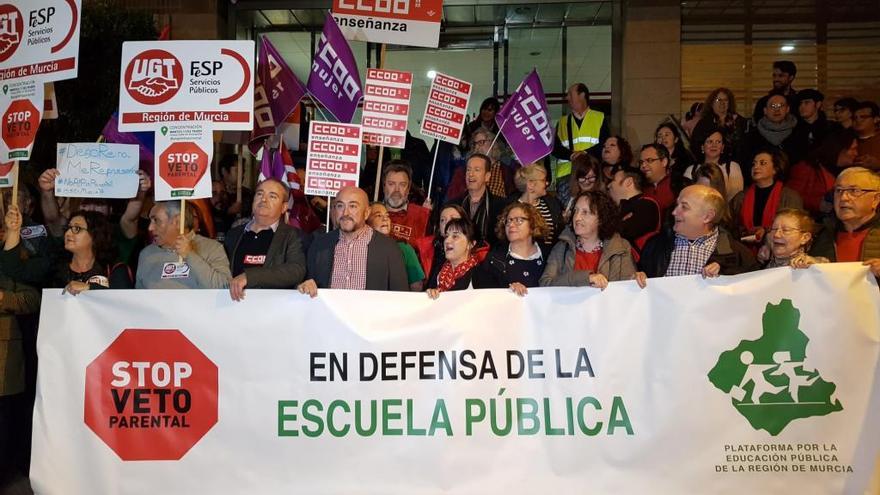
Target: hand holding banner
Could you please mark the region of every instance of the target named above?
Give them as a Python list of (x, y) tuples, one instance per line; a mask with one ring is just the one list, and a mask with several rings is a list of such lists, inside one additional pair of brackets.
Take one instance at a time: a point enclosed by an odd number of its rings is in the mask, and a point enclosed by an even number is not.
[(326, 16), (322, 34), (318, 41), (312, 66), (307, 85), (307, 89), (314, 98), (323, 105), (341, 122), (350, 123), (353, 117), (362, 96), (360, 77), (357, 65), (349, 45), (332, 16), (328, 12)]
[(524, 166), (530, 164), (552, 153), (554, 141), (553, 130), (541, 82), (535, 69), (522, 81), (517, 90), (505, 103), (495, 116), (500, 132), (505, 138), (520, 162)]

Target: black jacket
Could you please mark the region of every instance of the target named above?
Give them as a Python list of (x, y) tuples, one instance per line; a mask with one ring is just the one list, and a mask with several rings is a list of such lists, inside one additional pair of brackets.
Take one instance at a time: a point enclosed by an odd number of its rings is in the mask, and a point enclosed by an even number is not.
[[(486, 189), (474, 216), (470, 219), (473, 223), (475, 228), (475, 241), (485, 241), (491, 246), (497, 245), (500, 241), (495, 234), (496, 223), (501, 213), (508, 203), (507, 199), (492, 194)], [(467, 214), (470, 210), (470, 199), (468, 194), (451, 201), (451, 203), (459, 205), (464, 209)]]
[[(284, 223), (279, 223), (268, 249), (264, 266), (245, 268), (248, 288), (275, 289), (285, 289), (294, 288), (305, 279), (306, 269), (306, 259), (303, 251), (301, 239), (301, 231)], [(225, 238), (224, 246), (232, 268), (235, 258), (246, 225), (241, 225), (229, 230)]]

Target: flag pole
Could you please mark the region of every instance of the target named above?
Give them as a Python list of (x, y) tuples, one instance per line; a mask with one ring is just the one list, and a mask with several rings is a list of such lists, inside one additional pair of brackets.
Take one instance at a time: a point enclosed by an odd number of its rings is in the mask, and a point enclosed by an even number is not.
[[(378, 157), (376, 176), (374, 186), (374, 195), (373, 202), (378, 201), (381, 177), (382, 173), (384, 149), (384, 145), (380, 145)], [(379, 61), (379, 69), (384, 68), (384, 64), (386, 52), (386, 44), (382, 43), (381, 46), (381, 53)]]
[(435, 137), (435, 150), (433, 158), (432, 163), (431, 171), (427, 193), (427, 197), (430, 201), (431, 196), (433, 181), (436, 164), (437, 157), (441, 141)]
[(237, 166), (236, 177), (236, 202), (240, 204), (242, 200), (243, 174), (243, 169), (244, 163), (243, 156), (243, 148), (240, 144), (236, 146), (236, 162)]
[(306, 93), (312, 101), (315, 106), (316, 109), (321, 115), (324, 120), (329, 122), (329, 120), (320, 108), (317, 101), (315, 99), (311, 93), (307, 91), (307, 93)]
[[(186, 203), (185, 199), (181, 198), (179, 221), (179, 232), (182, 236), (184, 234), (185, 224), (185, 213)], [(183, 262), (183, 257), (179, 255), (178, 258), (179, 262)]]
[(332, 199), (329, 195), (327, 198), (326, 211), (326, 232), (330, 232), (331, 228), (330, 217), (330, 212)]

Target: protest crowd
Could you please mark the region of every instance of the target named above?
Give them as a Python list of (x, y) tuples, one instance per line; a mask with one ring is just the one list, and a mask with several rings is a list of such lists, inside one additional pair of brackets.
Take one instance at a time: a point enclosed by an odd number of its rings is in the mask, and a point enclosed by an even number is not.
[[(26, 444), (36, 365), (35, 339), (41, 289), (57, 289), (77, 298), (90, 291), (113, 289), (224, 289), (235, 302), (245, 299), (251, 289), (285, 289), (292, 298), (318, 297), (325, 289), (423, 292), (433, 300), (452, 290), (506, 289), (519, 298), (540, 287), (607, 287), (610, 282), (634, 281), (644, 290), (651, 290), (651, 278), (686, 275), (715, 277), (777, 267), (804, 269), (816, 263), (859, 262), (880, 278), (880, 110), (875, 102), (843, 98), (830, 103), (817, 89), (794, 89), (797, 68), (789, 61), (773, 63), (773, 88), (753, 109), (738, 108), (734, 92), (722, 87), (712, 91), (683, 125), (675, 119), (658, 123), (654, 141), (635, 148), (621, 135), (611, 134), (607, 116), (591, 106), (589, 89), (583, 83), (572, 83), (567, 94), (568, 112), (555, 123), (552, 155), (532, 163), (519, 163), (495, 121), (502, 102), (486, 97), (477, 116), (466, 125), (459, 145), (435, 143), (445, 165), (432, 176), (432, 153), (424, 142), (410, 134), (400, 157), (379, 163), (375, 147), (367, 147), (360, 187), (344, 187), (331, 199), (304, 195), (305, 167), (285, 149), (271, 150), (292, 163), (300, 176), (262, 176), (252, 191), (240, 184), (239, 156), (218, 156), (220, 175), (213, 180), (211, 199), (190, 201), (183, 210), (179, 201), (152, 201), (154, 177), (141, 170), (138, 194), (129, 200), (63, 199), (53, 194), (59, 171), (50, 164), (31, 164), (43, 170), (35, 184), (21, 184), (16, 205), (4, 194), (3, 234), (0, 261), (0, 305), (3, 309), (0, 346), (0, 445)], [(21, 466), (23, 449), (4, 449), (0, 466)]]

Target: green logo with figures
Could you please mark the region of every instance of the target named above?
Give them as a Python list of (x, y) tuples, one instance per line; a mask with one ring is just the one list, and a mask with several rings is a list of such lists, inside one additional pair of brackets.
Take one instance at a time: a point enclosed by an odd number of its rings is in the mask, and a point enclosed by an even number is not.
[(839, 400), (833, 398), (837, 385), (822, 379), (818, 370), (811, 368), (807, 360), (806, 349), (809, 339), (799, 328), (800, 311), (788, 299), (784, 299), (777, 305), (767, 304), (762, 320), (764, 333), (759, 339), (751, 341), (743, 340), (734, 349), (723, 352), (707, 377), (714, 386), (730, 396), (733, 405), (749, 422), (757, 430), (763, 429), (774, 436), (778, 435), (791, 422), (795, 419), (826, 415), (844, 409)]

